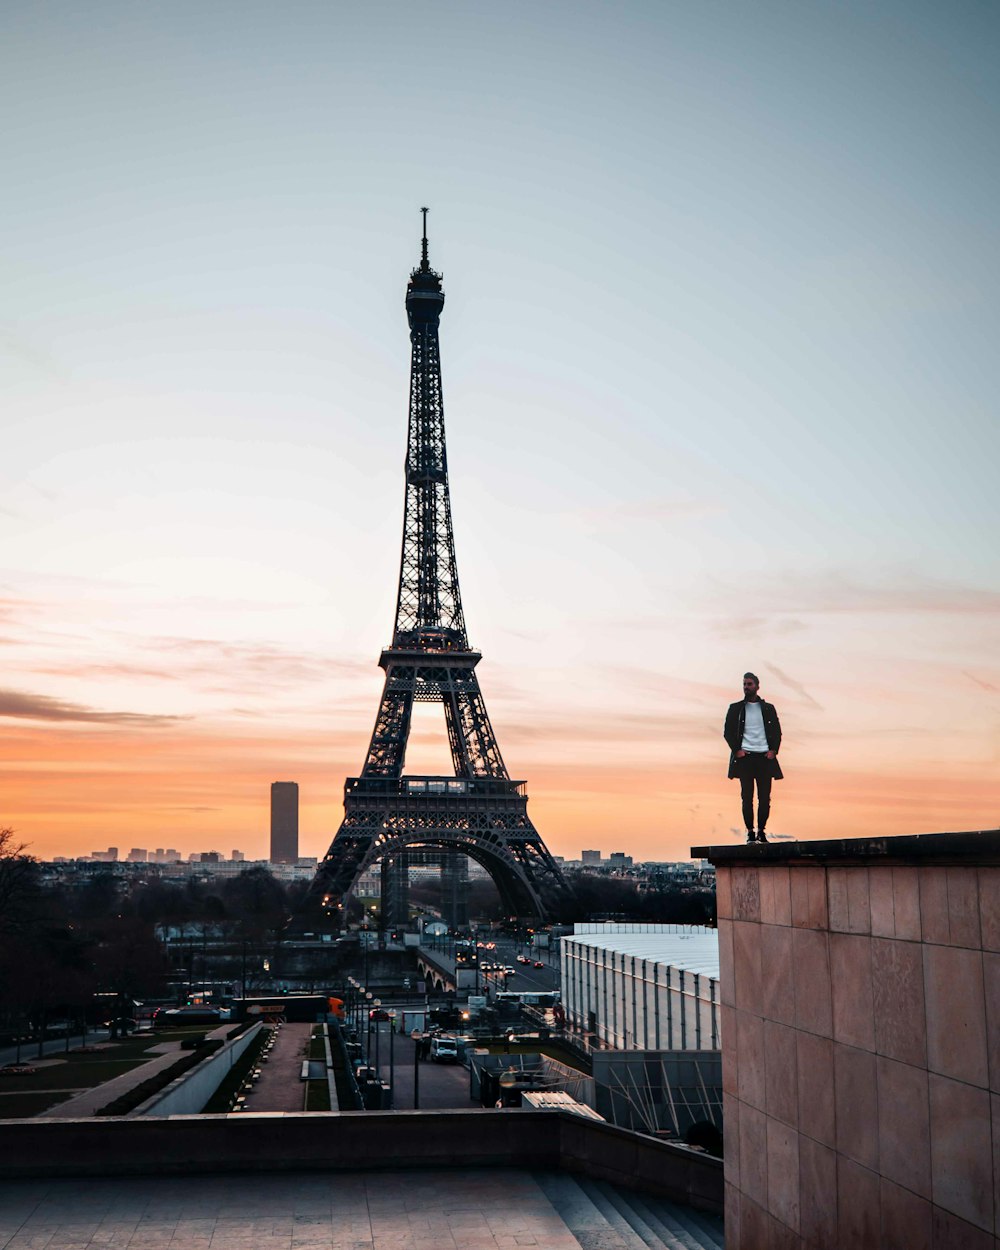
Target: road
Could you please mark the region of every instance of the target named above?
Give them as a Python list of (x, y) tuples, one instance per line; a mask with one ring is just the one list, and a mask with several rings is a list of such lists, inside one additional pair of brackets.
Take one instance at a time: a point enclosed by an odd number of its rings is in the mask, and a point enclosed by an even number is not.
[[(370, 1056), (373, 1067), (377, 1063), (382, 1080), (394, 1085), (394, 1110), (414, 1109), (414, 1070), (415, 1042), (407, 1035), (391, 1035), (389, 1024), (381, 1023), (379, 1036), (372, 1035)], [(473, 1105), (469, 1099), (470, 1075), (468, 1069), (457, 1063), (441, 1063), (425, 1060), (419, 1063), (418, 1092), (420, 1109), (468, 1108)]]
[(81, 1034), (44, 1041), (41, 1045), (41, 1054), (38, 1041), (23, 1042), (20, 1047), (10, 1046), (0, 1049), (0, 1066), (10, 1063), (21, 1062), (27, 1063), (38, 1058), (64, 1054), (85, 1044), (91, 1045), (106, 1042), (110, 1035), (108, 1030), (95, 1028), (87, 1031), (86, 1038)]

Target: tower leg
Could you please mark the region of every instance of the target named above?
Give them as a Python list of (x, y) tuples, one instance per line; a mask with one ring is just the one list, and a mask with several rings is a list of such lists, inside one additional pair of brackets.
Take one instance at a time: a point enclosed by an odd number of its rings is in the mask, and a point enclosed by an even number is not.
[(468, 891), (469, 876), (467, 856), (461, 853), (445, 851), (441, 857), (442, 910), (443, 919), (453, 929), (465, 929), (469, 924)]

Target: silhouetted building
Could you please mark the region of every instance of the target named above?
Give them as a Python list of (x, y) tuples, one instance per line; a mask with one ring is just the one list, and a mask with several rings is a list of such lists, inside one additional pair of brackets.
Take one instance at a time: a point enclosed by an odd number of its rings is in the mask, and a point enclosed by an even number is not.
[(299, 829), (298, 822), (299, 788), (297, 782), (273, 782), (271, 789), (270, 863), (296, 864), (298, 858), (298, 839)]
[(602, 858), (602, 853), (600, 850), (586, 849), (581, 851), (581, 863), (585, 865), (600, 863)]

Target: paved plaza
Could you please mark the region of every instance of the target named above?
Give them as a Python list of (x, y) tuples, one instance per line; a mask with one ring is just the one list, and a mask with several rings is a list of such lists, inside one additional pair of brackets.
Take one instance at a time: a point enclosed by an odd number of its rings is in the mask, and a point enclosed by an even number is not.
[(512, 1250), (538, 1245), (548, 1250), (579, 1250), (579, 1243), (529, 1172), (516, 1170), (450, 1169), (446, 1172), (405, 1171), (352, 1174), (298, 1173), (207, 1177), (39, 1180), (0, 1182), (0, 1249), (5, 1250), (79, 1250), (109, 1247), (133, 1250)]

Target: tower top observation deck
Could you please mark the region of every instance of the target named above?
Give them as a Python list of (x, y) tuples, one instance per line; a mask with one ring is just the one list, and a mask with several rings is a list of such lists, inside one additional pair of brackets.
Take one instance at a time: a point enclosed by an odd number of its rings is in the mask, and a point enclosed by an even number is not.
[(411, 332), (438, 322), (444, 303), (445, 297), (441, 286), (442, 275), (431, 269), (428, 256), (427, 219), (428, 208), (422, 207), (423, 227), (421, 263), (411, 273), (406, 293), (406, 308)]

